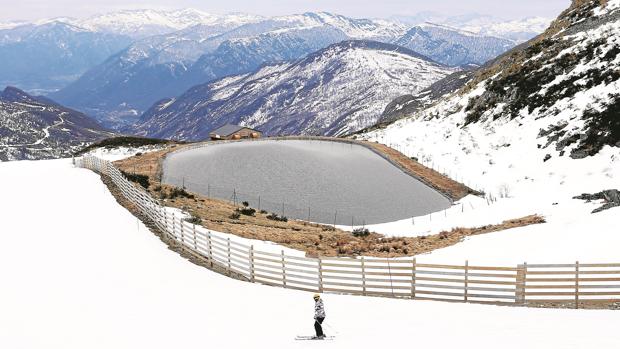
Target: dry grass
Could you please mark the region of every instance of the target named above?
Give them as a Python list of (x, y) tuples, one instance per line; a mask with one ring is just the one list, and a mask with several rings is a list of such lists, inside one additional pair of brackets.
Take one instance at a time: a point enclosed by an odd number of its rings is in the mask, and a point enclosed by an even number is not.
[(365, 142), (358, 142), (368, 146), (383, 154), (396, 163), (410, 175), (419, 179), (429, 186), (451, 198), (452, 200), (456, 201), (470, 194), (480, 195), (481, 194), (454, 180), (432, 169), (428, 168), (413, 160), (396, 150), (379, 143)]
[[(409, 238), (400, 237), (390, 238), (374, 233), (364, 237), (355, 237), (351, 233), (325, 225), (293, 220), (286, 222), (275, 221), (267, 218), (268, 213), (256, 212), (255, 216), (240, 215), (238, 219), (232, 216), (238, 207), (226, 201), (210, 198), (194, 193), (187, 197), (171, 195), (175, 187), (160, 184), (161, 162), (165, 155), (186, 146), (181, 145), (115, 162), (116, 167), (126, 172), (149, 176), (150, 184), (148, 190), (153, 197), (163, 200), (169, 206), (183, 209), (202, 220), (202, 225), (209, 229), (237, 235), (245, 238), (270, 241), (292, 248), (305, 251), (308, 256), (335, 256), (339, 255), (350, 256), (362, 255), (384, 257), (410, 256), (425, 253), (458, 243), (468, 236), (482, 234), (526, 225), (544, 223), (544, 218), (537, 216), (530, 216), (508, 221), (501, 224), (469, 229), (455, 229), (451, 231), (425, 237)], [(472, 191), (469, 188), (417, 163), (391, 148), (375, 143), (366, 144), (383, 153), (411, 174), (422, 179), (428, 184), (454, 198), (460, 198)]]

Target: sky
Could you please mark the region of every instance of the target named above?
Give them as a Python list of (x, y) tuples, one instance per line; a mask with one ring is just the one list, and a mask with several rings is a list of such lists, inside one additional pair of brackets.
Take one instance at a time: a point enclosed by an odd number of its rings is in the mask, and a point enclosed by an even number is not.
[(446, 15), (458, 15), (474, 13), (486, 14), (505, 19), (514, 19), (533, 16), (554, 17), (570, 5), (570, 0), (403, 0), (229, 0), (223, 1), (201, 0), (80, 0), (0, 0), (0, 21), (29, 20), (58, 17), (72, 17), (81, 18), (96, 14), (123, 9), (136, 9), (147, 8), (162, 9), (185, 8), (190, 7), (218, 14), (233, 12), (243, 12), (267, 16), (299, 13), (309, 11), (326, 11), (354, 17), (379, 18), (386, 18), (396, 15), (411, 15), (421, 12), (431, 11)]

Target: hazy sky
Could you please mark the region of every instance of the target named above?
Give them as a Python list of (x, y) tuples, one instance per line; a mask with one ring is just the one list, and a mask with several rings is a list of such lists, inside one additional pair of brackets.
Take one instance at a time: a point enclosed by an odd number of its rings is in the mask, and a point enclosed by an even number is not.
[(453, 15), (472, 13), (488, 14), (507, 19), (537, 16), (554, 17), (571, 4), (569, 0), (374, 0), (218, 0), (109, 0), (0, 0), (0, 21), (16, 20), (20, 19), (29, 20), (62, 16), (75, 17), (85, 17), (91, 15), (120, 9), (151, 8), (165, 9), (190, 7), (214, 13), (243, 12), (269, 16), (314, 11), (327, 11), (354, 17), (388, 17), (394, 15), (410, 15), (425, 11), (434, 11), (442, 14)]

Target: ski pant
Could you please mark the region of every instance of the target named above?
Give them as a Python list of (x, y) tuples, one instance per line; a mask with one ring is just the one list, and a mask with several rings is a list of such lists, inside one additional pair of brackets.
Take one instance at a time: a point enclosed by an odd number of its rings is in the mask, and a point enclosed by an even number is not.
[(316, 318), (314, 324), (314, 326), (316, 334), (317, 337), (324, 336), (324, 334), (322, 328), (322, 324), (325, 318)]

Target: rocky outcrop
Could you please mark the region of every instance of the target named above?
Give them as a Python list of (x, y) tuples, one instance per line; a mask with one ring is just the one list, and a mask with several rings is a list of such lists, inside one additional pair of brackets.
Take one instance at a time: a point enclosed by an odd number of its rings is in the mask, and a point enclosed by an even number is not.
[(574, 197), (574, 199), (586, 200), (588, 202), (598, 200), (604, 200), (605, 204), (602, 206), (592, 211), (592, 213), (596, 213), (616, 207), (620, 206), (620, 191), (615, 189), (610, 190), (606, 190), (598, 193), (592, 194), (584, 194)]

